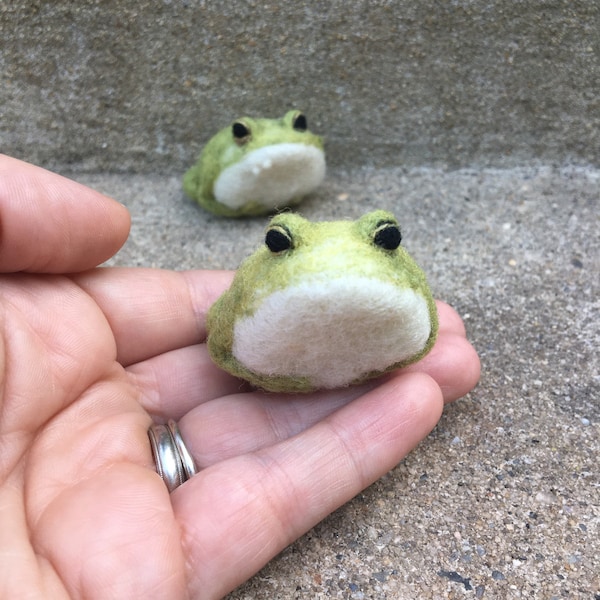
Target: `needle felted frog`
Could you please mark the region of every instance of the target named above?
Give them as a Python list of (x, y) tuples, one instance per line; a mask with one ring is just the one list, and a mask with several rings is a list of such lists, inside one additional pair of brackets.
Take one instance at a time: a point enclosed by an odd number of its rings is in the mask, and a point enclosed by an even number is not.
[(202, 151), (196, 163), (184, 175), (183, 184), (184, 192), (206, 209), (218, 215), (229, 217), (252, 216), (271, 213), (277, 209), (294, 205), (321, 183), (325, 174), (325, 160), (322, 138), (309, 131), (305, 115), (293, 109), (280, 119), (255, 119), (248, 117), (240, 118), (211, 138)]
[(379, 210), (367, 214), (355, 221), (310, 222), (296, 214), (283, 213), (273, 217), (266, 231), (265, 244), (241, 264), (229, 289), (210, 308), (207, 321), (209, 353), (215, 362), (225, 370), (265, 390), (283, 392), (305, 392), (322, 388), (336, 388), (357, 383), (419, 360), (430, 350), (436, 340), (438, 324), (436, 307), (424, 274), (400, 244), (401, 235), (398, 223), (392, 214)]

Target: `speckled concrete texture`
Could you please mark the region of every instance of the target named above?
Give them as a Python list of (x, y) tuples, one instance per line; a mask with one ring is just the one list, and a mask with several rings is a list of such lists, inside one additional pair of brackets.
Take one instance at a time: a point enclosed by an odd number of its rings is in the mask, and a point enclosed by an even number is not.
[[(472, 394), (448, 407), (435, 431), (394, 470), (297, 541), (244, 586), (229, 595), (229, 600), (346, 599), (401, 600), (463, 598), (598, 599), (600, 592), (600, 479), (598, 465), (600, 418), (599, 326), (600, 236), (598, 225), (600, 201), (600, 170), (573, 168), (530, 167), (508, 170), (355, 169), (330, 171), (324, 186), (301, 206), (302, 214), (311, 219), (354, 218), (373, 208), (391, 209), (401, 220), (405, 245), (426, 271), (436, 295), (459, 309), (482, 360), (482, 380)], [(125, 202), (133, 214), (132, 236), (113, 263), (174, 268), (234, 268), (263, 238), (264, 218), (233, 221), (210, 216), (182, 195), (179, 178), (155, 176), (79, 175), (78, 179)]]
[(73, 169), (92, 171), (170, 171), (190, 165), (204, 142), (218, 129), (243, 114), (277, 117), (293, 106), (305, 110), (314, 129), (327, 136), (330, 164), (342, 166), (450, 165), (518, 166), (521, 161), (600, 163), (600, 4), (595, 0), (551, 0), (524, 2), (509, 0), (414, 1), (410, 0), (290, 0), (285, 2), (170, 0), (91, 0), (87, 2), (7, 0), (0, 3), (0, 145), (7, 154), (26, 157), (51, 168), (67, 164)]
[(312, 130), (325, 136), (330, 168), (324, 185), (300, 207), (312, 219), (355, 218), (374, 207), (393, 210), (401, 221), (405, 245), (427, 273), (436, 295), (458, 308), (482, 360), (482, 383), (467, 397), (448, 407), (435, 431), (394, 470), (301, 538), (227, 599), (232, 600), (344, 599), (407, 600), (461, 598), (600, 599), (600, 395), (598, 291), (600, 276), (600, 4), (595, 0), (467, 0), (287, 1), (283, 2), (174, 0), (90, 0), (86, 2), (11, 0), (0, 2), (0, 151), (62, 172), (122, 200), (132, 211), (133, 225), (130, 241), (110, 264), (176, 268), (234, 268), (261, 240), (265, 219), (231, 221), (208, 215), (181, 194), (180, 178), (212, 133), (240, 115), (279, 116), (292, 106), (305, 110)]

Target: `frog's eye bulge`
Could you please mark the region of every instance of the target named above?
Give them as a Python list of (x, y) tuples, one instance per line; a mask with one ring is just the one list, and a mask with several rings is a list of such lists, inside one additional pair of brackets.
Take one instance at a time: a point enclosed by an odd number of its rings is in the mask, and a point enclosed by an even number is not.
[(402, 238), (400, 229), (396, 223), (392, 221), (380, 221), (374, 234), (373, 240), (376, 245), (388, 250), (396, 250), (400, 245)]
[(305, 131), (308, 129), (307, 120), (304, 114), (303, 113), (299, 113), (294, 117), (293, 124), (293, 128), (298, 131)]
[(233, 137), (236, 143), (240, 145), (247, 143), (250, 139), (251, 135), (251, 131), (245, 124), (240, 121), (235, 121), (232, 126), (232, 131)]
[(292, 248), (293, 246), (293, 242), (291, 234), (285, 226), (275, 225), (270, 227), (266, 233), (265, 242), (270, 251), (274, 253), (279, 253)]
[(215, 362), (228, 371), (262, 388), (273, 391), (306, 391), (322, 388), (334, 388), (353, 384), (419, 360), (432, 348), (437, 334), (437, 310), (424, 274), (400, 244), (401, 236), (398, 224), (391, 214), (376, 210), (355, 222), (347, 221), (312, 223), (292, 213), (283, 213), (273, 218), (265, 234), (265, 245), (241, 265), (231, 287), (208, 312), (208, 349)]

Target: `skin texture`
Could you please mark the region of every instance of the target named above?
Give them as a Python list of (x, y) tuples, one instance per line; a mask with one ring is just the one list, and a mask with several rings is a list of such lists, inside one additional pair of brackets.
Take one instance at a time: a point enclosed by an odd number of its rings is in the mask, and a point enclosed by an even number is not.
[[(439, 419), (443, 404), (466, 394), (479, 380), (479, 362), (456, 312), (439, 302), (440, 330), (436, 345), (422, 361), (377, 381), (340, 391), (296, 396), (267, 395), (239, 388), (239, 382), (215, 367), (207, 356), (205, 318), (208, 307), (231, 283), (232, 273), (198, 271), (181, 273), (144, 269), (93, 269), (117, 249), (127, 237), (129, 217), (123, 206), (64, 178), (0, 155), (0, 556), (0, 598), (166, 598), (218, 599), (255, 573), (280, 550), (394, 466), (429, 433)], [(154, 469), (146, 430), (152, 420), (178, 419), (184, 439), (202, 471), (170, 495)]]
[[(299, 111), (291, 110), (279, 119), (275, 119), (243, 117), (221, 130), (208, 141), (195, 164), (184, 174), (183, 187), (186, 194), (198, 202), (203, 208), (217, 215), (228, 217), (244, 217), (261, 215), (273, 212), (275, 206), (266, 207), (257, 201), (250, 201), (239, 208), (233, 209), (217, 201), (214, 194), (215, 182), (223, 170), (239, 162), (250, 153), (263, 147), (284, 143), (295, 143), (315, 147), (323, 151), (323, 139), (307, 130), (300, 130), (294, 127), (298, 117), (304, 118)], [(232, 129), (236, 125), (241, 125), (250, 133), (242, 140), (235, 138)], [(298, 197), (284, 203), (279, 208), (296, 204), (303, 198)]]
[[(275, 232), (288, 241), (291, 247), (275, 252), (264, 243), (239, 267), (231, 287), (212, 307), (208, 315), (208, 349), (215, 362), (229, 372), (265, 390), (281, 392), (308, 392), (319, 388), (307, 377), (292, 376), (288, 373), (275, 375), (254, 370), (237, 357), (233, 349), (235, 327), (238, 320), (254, 316), (265, 301), (273, 294), (318, 277), (317, 286), (323, 289), (327, 282), (340, 277), (363, 277), (391, 285), (400, 292), (407, 289), (415, 292), (426, 301), (431, 329), (427, 340), (415, 353), (396, 363), (386, 363), (345, 384), (355, 384), (417, 361), (430, 351), (436, 339), (438, 324), (435, 303), (423, 272), (401, 245), (388, 250), (374, 243), (375, 234), (382, 229), (399, 231), (399, 226), (394, 216), (387, 211), (377, 210), (364, 215), (356, 221), (311, 222), (294, 213), (283, 213), (272, 218), (267, 228), (267, 234)], [(394, 329), (386, 324), (385, 337), (397, 340), (407, 327), (407, 315), (403, 315), (402, 325)], [(355, 320), (344, 321), (340, 321), (318, 325), (339, 331), (340, 327), (356, 328)], [(321, 351), (322, 343), (310, 344), (305, 348), (295, 348), (294, 353), (303, 355)], [(374, 310), (371, 298), (361, 315), (361, 320)], [(332, 295), (328, 300), (331, 305), (340, 305), (342, 298)], [(303, 306), (311, 316), (310, 301), (302, 298)], [(274, 319), (272, 312), (268, 311), (267, 328)], [(283, 349), (289, 340), (278, 334)], [(356, 354), (361, 354), (361, 346), (352, 343)], [(257, 352), (255, 342), (251, 340), (252, 355)], [(301, 326), (306, 327), (304, 317)]]

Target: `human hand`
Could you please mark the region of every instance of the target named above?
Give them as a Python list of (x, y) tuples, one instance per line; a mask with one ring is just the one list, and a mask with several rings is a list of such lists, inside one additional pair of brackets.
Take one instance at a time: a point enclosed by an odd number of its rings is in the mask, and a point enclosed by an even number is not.
[[(230, 283), (232, 273), (199, 271), (179, 273), (145, 269), (92, 268), (113, 254), (126, 238), (130, 222), (125, 208), (76, 183), (0, 155), (0, 407), (0, 597), (78, 598), (219, 598), (251, 576), (284, 547), (397, 464), (437, 423), (444, 403), (466, 394), (479, 378), (479, 362), (456, 312), (440, 302), (440, 332), (437, 344), (424, 361), (374, 382), (337, 391), (295, 396), (255, 392), (212, 365), (204, 346), (206, 309)], [(155, 468), (146, 431), (151, 422), (177, 419), (183, 436), (201, 471), (169, 495)]]

